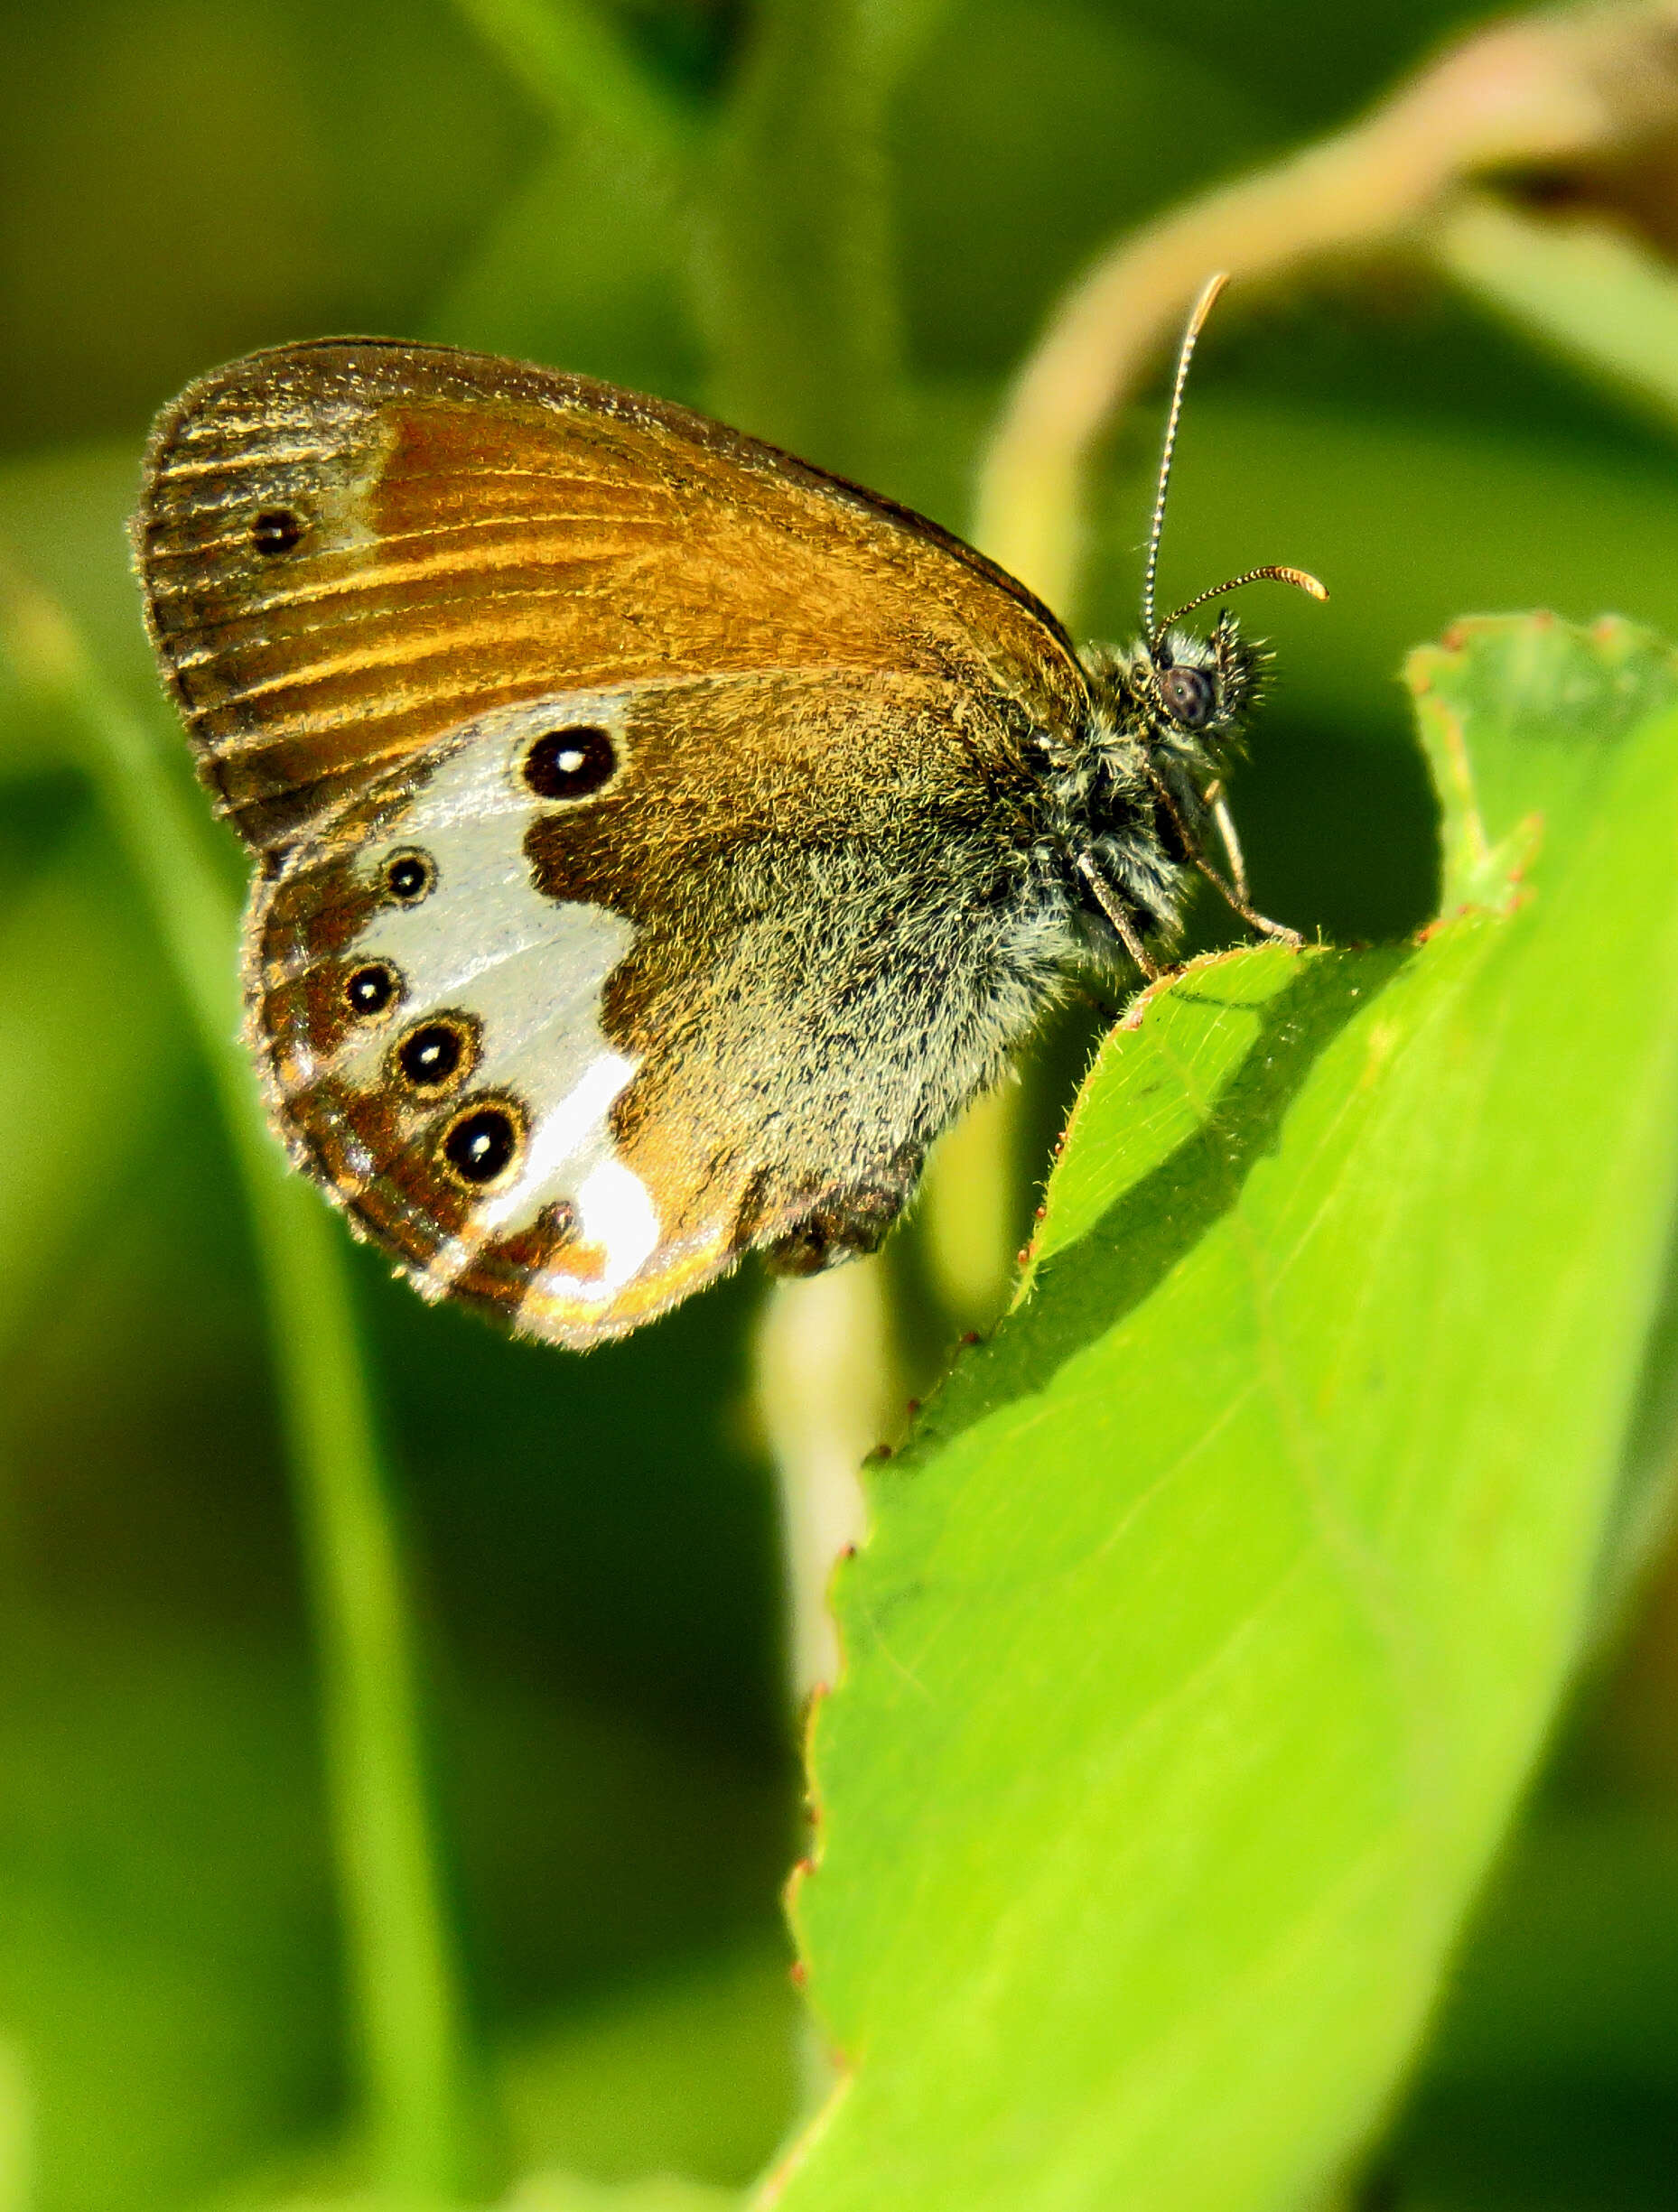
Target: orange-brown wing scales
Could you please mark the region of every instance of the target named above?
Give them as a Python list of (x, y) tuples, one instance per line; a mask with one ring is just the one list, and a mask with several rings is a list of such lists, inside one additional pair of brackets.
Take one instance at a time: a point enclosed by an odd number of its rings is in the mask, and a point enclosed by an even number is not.
[(1084, 682), (1070, 647), (1043, 609), (978, 556), (920, 521), (703, 418), (577, 379), (452, 351), (367, 341), (291, 348), (238, 363), (191, 387), (159, 423), (135, 534), (154, 636), (191, 730), (202, 772), (248, 843), (277, 850), (370, 777), (418, 754), (474, 715), (564, 689), (786, 669), (890, 670), (934, 678), (1011, 701), (1025, 726), (1057, 729), (1082, 711)]
[[(257, 891), (249, 981), (254, 1037), (291, 1148), (426, 1292), (494, 1306), (524, 1331), (580, 1346), (624, 1331), (857, 1187), (904, 1193), (924, 1145), (995, 1064), (1036, 1003), (1015, 944), (1027, 784), (995, 767), (1010, 747), (993, 704), (935, 677), (818, 672), (656, 683), (570, 693), (492, 712), (343, 804)], [(534, 742), (573, 727), (609, 745), (612, 773), (579, 802), (544, 803), (526, 776)], [(831, 775), (841, 746), (869, 763), (868, 775)]]

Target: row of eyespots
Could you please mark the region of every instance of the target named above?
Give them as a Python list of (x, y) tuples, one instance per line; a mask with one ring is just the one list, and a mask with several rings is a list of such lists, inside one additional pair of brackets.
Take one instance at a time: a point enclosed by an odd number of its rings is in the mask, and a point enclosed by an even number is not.
[[(581, 726), (545, 733), (530, 746), (523, 764), (524, 780), (536, 795), (553, 801), (575, 801), (592, 795), (611, 778), (618, 762), (611, 739), (602, 729)], [(438, 869), (433, 855), (419, 847), (404, 847), (386, 857), (381, 872), (386, 894), (396, 905), (416, 906), (437, 888)]]
[[(455, 1181), (480, 1191), (507, 1177), (523, 1149), (527, 1118), (517, 1100), (493, 1097), (468, 1103), (446, 1123), (439, 1146), (440, 1159)], [(388, 1062), (396, 1081), (420, 1099), (437, 1100), (464, 1083), (478, 1062), (480, 1040), (477, 1024), (470, 1016), (452, 1012), (432, 1017), (398, 1039)], [(522, 770), (532, 793), (550, 800), (574, 800), (592, 795), (612, 776), (618, 759), (610, 734), (592, 725), (547, 731), (530, 744)], [(344, 996), (351, 1012), (363, 1021), (378, 1020), (400, 999), (404, 985), (394, 967), (383, 961), (363, 963), (344, 979)], [(381, 872), (386, 893), (394, 903), (412, 907), (429, 897), (439, 880), (436, 862), (424, 849), (409, 846), (387, 856)], [(257, 516), (252, 539), (264, 553), (288, 552), (302, 533), (294, 516), (276, 511)]]
[[(465, 1186), (480, 1190), (506, 1179), (513, 1171), (524, 1149), (527, 1126), (525, 1111), (517, 1100), (502, 1096), (472, 1102), (456, 1114), (444, 1129), (440, 1148), (445, 1166)], [(572, 726), (543, 733), (528, 748), (523, 762), (523, 780), (536, 796), (552, 801), (575, 801), (592, 795), (608, 783), (617, 767), (617, 755), (609, 732), (596, 726)], [(408, 1043), (434, 1052), (438, 1047), (422, 1029)]]
[[(470, 1073), (479, 1056), (479, 1025), (471, 1015), (449, 1009), (427, 1018), (401, 1037), (389, 1055), (393, 1071), (407, 1087), (424, 1095), (439, 1096)], [(350, 971), (342, 983), (344, 999), (351, 1012), (363, 1022), (377, 1021), (399, 1000), (405, 987), (398, 972), (387, 962), (367, 962)]]
[[(489, 1096), (464, 1102), (444, 1127), (438, 1144), (438, 1157), (452, 1180), (478, 1193), (506, 1178), (523, 1150), (527, 1123), (525, 1110), (515, 1098)], [(465, 1082), (478, 1063), (480, 1038), (478, 1025), (469, 1014), (448, 1011), (427, 1018), (396, 1040), (386, 1063), (394, 1080), (421, 1101), (439, 1101)], [(342, 986), (346, 1003), (359, 1020), (376, 1021), (399, 1001), (404, 986), (399, 974), (387, 962), (368, 962), (350, 971)]]

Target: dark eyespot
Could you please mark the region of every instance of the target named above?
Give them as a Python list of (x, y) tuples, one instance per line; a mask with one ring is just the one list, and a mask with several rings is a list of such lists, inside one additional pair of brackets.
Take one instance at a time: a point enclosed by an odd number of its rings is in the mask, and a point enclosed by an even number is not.
[(447, 1169), (455, 1180), (474, 1191), (483, 1189), (503, 1177), (517, 1158), (523, 1144), (523, 1116), (511, 1101), (488, 1101), (465, 1108), (446, 1126), (440, 1150)]
[(435, 886), (436, 869), (429, 855), (416, 849), (408, 849), (392, 855), (384, 865), (384, 881), (391, 897), (404, 905), (414, 905), (424, 899)]
[(601, 728), (584, 726), (551, 730), (536, 739), (526, 755), (522, 772), (528, 787), (539, 796), (553, 800), (575, 800), (592, 795), (607, 782), (616, 767), (616, 755), (611, 736)]
[(1194, 666), (1173, 666), (1161, 672), (1159, 679), (1161, 696), (1169, 711), (1178, 721), (1191, 729), (1202, 726), (1212, 712), (1215, 695), (1213, 683), (1206, 672)]
[(372, 962), (355, 969), (345, 980), (343, 987), (344, 997), (352, 1012), (361, 1018), (372, 1018), (386, 1011), (399, 994), (401, 987), (396, 972), (385, 962)]
[(298, 544), (303, 533), (303, 525), (300, 517), (290, 510), (276, 508), (263, 511), (255, 517), (250, 531), (251, 543), (257, 553), (266, 558), (289, 553)]
[(403, 1078), (412, 1089), (434, 1094), (442, 1092), (468, 1073), (476, 1057), (476, 1038), (472, 1026), (460, 1018), (444, 1017), (429, 1019), (408, 1033), (396, 1046), (395, 1060)]

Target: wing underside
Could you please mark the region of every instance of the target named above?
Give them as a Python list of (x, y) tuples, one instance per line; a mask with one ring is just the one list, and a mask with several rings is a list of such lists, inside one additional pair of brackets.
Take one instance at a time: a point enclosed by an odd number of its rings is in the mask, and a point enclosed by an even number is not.
[(278, 1123), (295, 1154), (426, 1292), (492, 1306), (524, 1329), (581, 1345), (635, 1325), (756, 1246), (896, 1211), (932, 1135), (994, 1065), (1041, 994), (1047, 937), (1031, 917), (1033, 737), (1075, 727), (1087, 706), (1084, 675), (1062, 631), (1022, 588), (929, 523), (695, 415), (581, 380), (463, 353), (370, 340), (304, 345), (250, 358), (193, 386), (158, 424), (135, 535), (154, 638), (218, 803), (264, 860), (246, 955), (251, 1027)]

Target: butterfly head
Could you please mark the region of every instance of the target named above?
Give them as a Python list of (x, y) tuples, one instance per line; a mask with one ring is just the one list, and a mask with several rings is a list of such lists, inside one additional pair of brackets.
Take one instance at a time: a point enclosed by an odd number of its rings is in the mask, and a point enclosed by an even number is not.
[(1083, 656), (1095, 709), (1089, 734), (1094, 751), (1105, 757), (1111, 773), (1124, 774), (1124, 766), (1168, 772), (1173, 767), (1215, 776), (1237, 747), (1262, 690), (1267, 654), (1261, 644), (1245, 636), (1235, 617), (1225, 610), (1208, 633), (1201, 635), (1173, 619), (1151, 637), (1138, 637), (1126, 648), (1095, 646)]
[[(1124, 647), (1093, 646), (1082, 656), (1093, 710), (1058, 790), (1072, 849), (1085, 850), (1128, 911), (1139, 935), (1169, 943), (1179, 928), (1187, 870), (1203, 866), (1227, 769), (1240, 752), (1249, 717), (1260, 696), (1268, 654), (1226, 609), (1205, 635), (1186, 626), (1181, 618), (1203, 602), (1198, 599)], [(1257, 573), (1291, 582), (1322, 598), (1322, 587), (1297, 572), (1267, 569)], [(1230, 900), (1245, 919), (1251, 915), (1239, 888)], [(1234, 836), (1226, 814), (1218, 813), (1220, 837)]]
[[(1264, 654), (1226, 608), (1207, 637), (1183, 627), (1186, 618), (1208, 602), (1257, 581), (1281, 581), (1322, 601), (1328, 591), (1311, 574), (1290, 565), (1263, 564), (1201, 591), (1161, 619), (1155, 613), (1158, 563), (1187, 378), (1199, 331), (1227, 279), (1220, 274), (1205, 284), (1179, 346), (1147, 544), (1142, 584), (1141, 636), (1125, 653), (1099, 647), (1084, 658), (1094, 709), (1086, 734), (1084, 799), (1104, 780), (1119, 808), (1128, 802), (1138, 826), (1131, 844), (1152, 864), (1138, 872), (1159, 895), (1134, 897), (1139, 921), (1169, 935), (1177, 915), (1173, 871), (1191, 860), (1207, 873), (1198, 844), (1208, 809), (1221, 797), (1222, 775), (1259, 693)], [(1244, 918), (1252, 918), (1244, 895), (1231, 899)], [(1234, 835), (1223, 816), (1226, 841)]]
[(1243, 637), (1236, 618), (1226, 610), (1204, 637), (1172, 622), (1152, 639), (1138, 641), (1128, 659), (1127, 683), (1143, 744), (1151, 751), (1189, 752), (1217, 759), (1238, 737), (1259, 694), (1265, 655), (1263, 647)]

